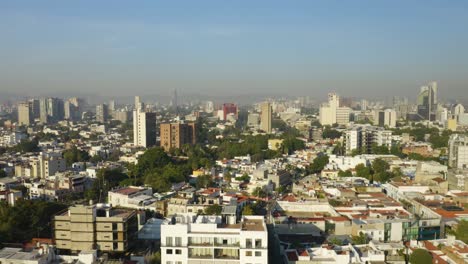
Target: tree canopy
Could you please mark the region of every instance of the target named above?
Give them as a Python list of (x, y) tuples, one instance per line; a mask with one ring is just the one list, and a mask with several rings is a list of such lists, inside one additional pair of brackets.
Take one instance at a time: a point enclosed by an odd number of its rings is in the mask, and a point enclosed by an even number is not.
[(411, 255), (410, 256), (409, 260), (411, 264), (423, 264), (432, 263), (432, 255), (427, 251), (423, 249), (415, 249)]

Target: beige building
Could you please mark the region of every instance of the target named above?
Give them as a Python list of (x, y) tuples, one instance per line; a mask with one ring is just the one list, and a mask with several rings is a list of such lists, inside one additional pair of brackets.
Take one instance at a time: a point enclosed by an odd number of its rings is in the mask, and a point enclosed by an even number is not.
[(97, 204), (88, 206), (78, 205), (70, 207), (67, 211), (57, 215), (54, 218), (54, 223), (56, 246), (58, 250), (69, 250), (75, 252), (95, 249), (106, 252), (125, 252), (131, 245), (138, 231), (139, 221), (144, 221), (144, 216), (139, 214), (135, 210), (117, 209), (105, 204)]
[(165, 151), (169, 151), (172, 148), (179, 148), (186, 144), (196, 144), (196, 128), (195, 123), (166, 123), (160, 125), (160, 133), (161, 147), (163, 147)]
[(326, 125), (341, 124), (346, 126), (349, 122), (349, 118), (351, 111), (351, 109), (347, 107), (340, 107), (340, 100), (339, 96), (335, 93), (328, 93), (328, 102), (321, 105), (319, 111), (319, 119), (321, 124), (325, 126)]
[(266, 132), (267, 133), (271, 133), (272, 131), (272, 108), (269, 102), (266, 102), (261, 104), (261, 112), (260, 129)]
[(23, 125), (27, 126), (31, 124), (33, 122), (33, 118), (32, 113), (29, 102), (20, 102), (18, 105), (18, 121), (19, 125)]

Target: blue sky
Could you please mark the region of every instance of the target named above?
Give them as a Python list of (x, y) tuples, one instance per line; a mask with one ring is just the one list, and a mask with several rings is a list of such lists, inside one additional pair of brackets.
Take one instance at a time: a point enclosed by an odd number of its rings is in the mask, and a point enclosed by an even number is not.
[(331, 0), (277, 1), (205, 1), (201, 0), (181, 1), (52, 1), (44, 0), (38, 1), (0, 0), (0, 92), (39, 93), (72, 92), (122, 95), (145, 94), (170, 94), (174, 88), (186, 93), (210, 94), (215, 93), (235, 94), (242, 93), (282, 93), (323, 97), (331, 89), (345, 96), (370, 97), (392, 96), (397, 94), (415, 96), (419, 86), (428, 81), (437, 80), (444, 97), (464, 97), (468, 88), (468, 1), (421, 1), (403, 0), (335, 1)]

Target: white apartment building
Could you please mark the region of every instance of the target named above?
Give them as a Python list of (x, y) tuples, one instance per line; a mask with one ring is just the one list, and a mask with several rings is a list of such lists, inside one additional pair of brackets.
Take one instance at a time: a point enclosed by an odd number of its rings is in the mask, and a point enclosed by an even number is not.
[(453, 168), (464, 169), (468, 168), (468, 137), (464, 135), (460, 134), (453, 134), (454, 135), (451, 135), (448, 144), (449, 142), (449, 166)]
[(396, 127), (397, 115), (396, 111), (393, 109), (387, 109), (383, 110), (379, 110), (374, 112), (374, 125), (380, 126), (383, 127), (388, 127), (392, 128)]
[(263, 216), (243, 216), (241, 220), (237, 222), (235, 216), (229, 216), (225, 219), (220, 216), (212, 216), (188, 214), (178, 215), (166, 220), (161, 226), (161, 263), (166, 264), (186, 264), (219, 263), (223, 264), (232, 263), (249, 263), (268, 264), (268, 234), (265, 222)]
[(351, 154), (355, 150), (360, 150), (364, 153), (371, 153), (371, 148), (373, 144), (380, 146), (385, 146), (390, 148), (392, 143), (392, 132), (388, 130), (384, 130), (378, 127), (367, 125), (357, 125), (345, 131), (344, 142), (346, 154)]
[(140, 100), (139, 96), (135, 96), (135, 109), (133, 112), (133, 127), (134, 145), (141, 147), (150, 147), (156, 145), (156, 133), (157, 135), (156, 126), (156, 113), (146, 112), (144, 104)]

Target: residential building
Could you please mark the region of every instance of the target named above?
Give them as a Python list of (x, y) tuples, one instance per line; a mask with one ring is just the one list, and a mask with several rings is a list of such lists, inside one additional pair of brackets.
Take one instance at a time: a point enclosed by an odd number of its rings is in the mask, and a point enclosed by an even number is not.
[(133, 210), (121, 209), (114, 208), (107, 204), (97, 204), (88, 206), (80, 205), (69, 207), (67, 211), (58, 214), (54, 216), (54, 233), (57, 249), (75, 252), (91, 250), (95, 249), (105, 252), (126, 252), (131, 245), (137, 234), (139, 222), (145, 219), (143, 215)]
[(327, 125), (340, 124), (347, 125), (349, 122), (349, 116), (351, 112), (351, 109), (347, 107), (340, 107), (340, 100), (339, 96), (335, 93), (328, 93), (328, 102), (321, 105), (319, 112), (319, 120), (322, 125)]
[(468, 169), (468, 136), (461, 134), (451, 134), (448, 144), (449, 146), (449, 166), (453, 168), (464, 169)]
[(133, 112), (133, 129), (134, 145), (141, 147), (148, 147), (155, 146), (156, 144), (157, 131), (156, 130), (156, 113), (148, 112), (145, 109), (145, 105), (140, 100), (140, 96), (135, 96), (135, 109)]
[(345, 131), (344, 139), (344, 143), (345, 149), (346, 154), (351, 154), (354, 150), (358, 150), (362, 153), (372, 153), (372, 146), (385, 146), (390, 148), (392, 143), (392, 131), (386, 130), (381, 128), (368, 125), (356, 125)]
[(18, 124), (28, 126), (33, 123), (33, 115), (31, 107), (29, 102), (20, 102), (18, 105)]
[(261, 112), (260, 129), (266, 132), (267, 133), (271, 133), (272, 131), (272, 110), (271, 105), (269, 102), (265, 102), (261, 104)]
[(191, 144), (191, 145), (196, 143), (196, 128), (195, 123), (184, 123), (180, 122), (178, 123), (166, 123), (160, 125), (160, 131), (161, 147), (168, 151), (172, 148), (179, 148), (186, 144)]
[(107, 122), (109, 115), (108, 105), (106, 104), (100, 104), (96, 106), (96, 121), (103, 123)]
[(268, 233), (263, 216), (242, 216), (241, 220), (236, 222), (236, 216), (228, 216), (224, 218), (220, 216), (211, 216), (203, 215), (186, 214), (182, 215), (177, 215), (165, 221), (161, 226), (161, 264), (178, 263), (182, 264), (189, 263), (254, 263), (264, 264), (268, 263)]

